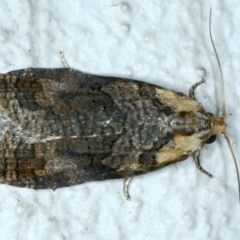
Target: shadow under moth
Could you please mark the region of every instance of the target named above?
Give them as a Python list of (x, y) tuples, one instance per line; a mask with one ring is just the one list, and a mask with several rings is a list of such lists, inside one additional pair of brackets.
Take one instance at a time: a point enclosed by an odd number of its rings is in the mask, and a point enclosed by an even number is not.
[(0, 74), (0, 113), (2, 117), (2, 124), (0, 146), (0, 183), (36, 189), (55, 189), (98, 180), (125, 178), (124, 194), (129, 200), (128, 187), (131, 177), (158, 169), (172, 163), (186, 159), (189, 155), (193, 155), (197, 166), (201, 171), (210, 176), (200, 165), (199, 160), (200, 151), (203, 145), (214, 140), (216, 134), (222, 134), (227, 140), (232, 151), (228, 138), (224, 132), (226, 127), (224, 120), (225, 112), (221, 118), (207, 113), (194, 97), (194, 89), (205, 80), (203, 80), (192, 86), (189, 96), (153, 85), (147, 83), (124, 79), (97, 76), (83, 73), (69, 68), (51, 69), (28, 68), (28, 69), (13, 71), (6, 74)]

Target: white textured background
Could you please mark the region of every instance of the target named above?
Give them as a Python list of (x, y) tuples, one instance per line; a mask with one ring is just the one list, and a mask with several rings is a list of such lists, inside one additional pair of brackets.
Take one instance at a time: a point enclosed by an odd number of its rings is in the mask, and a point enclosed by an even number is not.
[[(240, 117), (239, 99), (240, 87), (239, 83), (240, 67), (240, 4), (238, 0), (204, 1), (176, 0), (128, 0), (124, 1), (108, 0), (74, 0), (70, 1), (48, 0), (35, 1), (1, 0), (0, 5), (0, 71), (4, 73), (13, 70), (30, 67), (62, 68), (58, 51), (64, 51), (68, 63), (72, 68), (99, 75), (118, 76), (141, 80), (186, 93), (192, 84), (200, 79), (201, 69), (207, 70), (207, 82), (197, 89), (197, 98), (210, 113), (219, 114), (221, 107), (221, 85), (219, 71), (208, 34), (208, 18), (210, 5), (212, 5), (212, 31), (214, 40), (222, 65), (226, 88), (228, 134), (231, 140), (239, 163), (240, 159), (239, 121)], [(130, 187), (132, 201), (126, 201), (122, 193), (123, 181), (119, 180), (90, 183), (55, 191), (45, 190), (37, 191), (0, 185), (0, 240), (77, 239), (126, 239), (197, 240), (209, 239), (214, 240), (229, 239), (234, 240), (240, 238), (240, 211), (235, 170), (231, 156), (224, 140), (219, 137), (216, 142), (203, 148), (201, 158), (202, 165), (216, 177), (211, 180), (197, 170), (191, 157), (187, 160), (146, 175), (134, 178)]]

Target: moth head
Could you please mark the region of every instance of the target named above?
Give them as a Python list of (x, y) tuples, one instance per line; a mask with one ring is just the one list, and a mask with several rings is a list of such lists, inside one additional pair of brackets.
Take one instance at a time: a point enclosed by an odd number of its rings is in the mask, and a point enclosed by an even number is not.
[(209, 118), (211, 123), (211, 128), (210, 135), (207, 141), (205, 142), (208, 144), (209, 144), (213, 143), (216, 139), (216, 135), (221, 133), (225, 131), (226, 127), (226, 122), (225, 124), (224, 118), (220, 117), (217, 117), (210, 113), (208, 113)]
[(223, 132), (225, 132), (227, 124), (226, 125), (225, 121), (223, 117), (217, 117), (211, 114), (209, 114), (210, 119), (212, 124), (211, 132), (211, 136), (214, 135), (219, 134)]

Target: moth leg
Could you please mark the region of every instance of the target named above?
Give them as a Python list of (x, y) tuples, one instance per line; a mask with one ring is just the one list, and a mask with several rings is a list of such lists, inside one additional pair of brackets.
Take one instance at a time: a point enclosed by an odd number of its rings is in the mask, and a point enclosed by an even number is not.
[(194, 92), (196, 88), (197, 87), (206, 81), (204, 80), (206, 79), (202, 79), (202, 80), (198, 82), (193, 85), (192, 86), (189, 91), (189, 97), (195, 100), (196, 100), (194, 93)]
[(60, 55), (62, 63), (65, 68), (69, 68), (69, 65), (68, 65), (64, 56), (64, 53), (62, 52), (60, 52)]
[(200, 151), (198, 150), (194, 152), (193, 155), (194, 160), (197, 168), (203, 173), (209, 177), (211, 178), (213, 177), (212, 174), (211, 174), (205, 170), (201, 167), (199, 158), (200, 154)]
[(129, 185), (132, 179), (132, 177), (128, 177), (130, 178), (126, 178), (124, 182), (124, 196), (125, 196), (127, 200), (131, 200), (129, 193), (128, 189), (129, 191)]

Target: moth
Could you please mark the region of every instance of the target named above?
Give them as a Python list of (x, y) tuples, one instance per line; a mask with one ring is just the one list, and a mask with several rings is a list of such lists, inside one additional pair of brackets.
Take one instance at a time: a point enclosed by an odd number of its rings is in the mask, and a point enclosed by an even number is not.
[(169, 164), (184, 160), (192, 155), (199, 170), (211, 177), (211, 174), (202, 168), (199, 162), (200, 151), (204, 144), (212, 142), (217, 134), (222, 134), (227, 140), (231, 150), (231, 146), (225, 132), (226, 124), (224, 120), (225, 110), (220, 118), (206, 112), (201, 105), (195, 100), (194, 93), (195, 88), (204, 82), (204, 78), (190, 89), (189, 97), (181, 93), (146, 83), (132, 80), (109, 77), (104, 77), (87, 74), (69, 68), (51, 69), (28, 68), (0, 75), (0, 113), (2, 117), (2, 123), (0, 143), (0, 183), (36, 189), (55, 189), (98, 180), (125, 178), (124, 193), (127, 199), (131, 199), (127, 191), (131, 177), (162, 168)]

